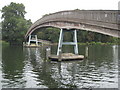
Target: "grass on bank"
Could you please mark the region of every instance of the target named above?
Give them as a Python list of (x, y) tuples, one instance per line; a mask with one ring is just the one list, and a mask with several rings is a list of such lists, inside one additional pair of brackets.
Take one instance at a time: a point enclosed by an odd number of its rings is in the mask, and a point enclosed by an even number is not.
[[(105, 43), (99, 42), (90, 42), (82, 43), (78, 42), (78, 45), (120, 45), (120, 43), (113, 43), (109, 42)], [(2, 40), (0, 40), (0, 45), (1, 43), (4, 47), (4, 45), (7, 46), (5, 45), (10, 45), (10, 43)], [(57, 45), (59, 43), (52, 43), (52, 45)], [(18, 45), (17, 43), (16, 45)]]
[(113, 43), (109, 42), (105, 43), (99, 42), (92, 42), (80, 43), (78, 41), (78, 45), (120, 45), (120, 43)]
[(0, 39), (0, 43), (3, 47), (5, 45), (9, 45), (9, 42), (8, 42), (1, 40)]

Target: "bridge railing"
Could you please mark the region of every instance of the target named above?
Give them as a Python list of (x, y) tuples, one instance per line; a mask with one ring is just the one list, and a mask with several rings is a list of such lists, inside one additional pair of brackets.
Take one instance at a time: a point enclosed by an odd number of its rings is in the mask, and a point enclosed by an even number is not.
[[(106, 27), (104, 26), (108, 27), (112, 27), (114, 28), (115, 26), (115, 30), (118, 26), (117, 25), (118, 11), (116, 10), (73, 10), (71, 11), (63, 11), (55, 13), (45, 16), (36, 22), (35, 23), (31, 28), (33, 28), (36, 24), (36, 26), (47, 22), (54, 21), (72, 21), (70, 22), (74, 21), (72, 22), (82, 23), (83, 20), (83, 23), (91, 23), (91, 25), (97, 24)], [(108, 23), (110, 24), (107, 24)]]
[(76, 10), (72, 11), (66, 11), (54, 13), (44, 17), (39, 21), (43, 22), (41, 21), (46, 21), (55, 19), (59, 18), (57, 19), (62, 18), (66, 19), (65, 18), (67, 19), (68, 18), (74, 18), (79, 19), (90, 20), (99, 21), (113, 23), (117, 23), (118, 11), (116, 10), (105, 10), (107, 11), (103, 10)]

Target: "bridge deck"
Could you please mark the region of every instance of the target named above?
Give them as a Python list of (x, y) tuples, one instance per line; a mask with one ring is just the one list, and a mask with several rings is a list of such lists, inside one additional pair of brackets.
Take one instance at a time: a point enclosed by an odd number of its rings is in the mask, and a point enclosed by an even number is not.
[(50, 27), (65, 28), (72, 28), (84, 30), (95, 32), (101, 33), (107, 35), (113, 36), (116, 37), (120, 37), (120, 28), (119, 30), (120, 22), (120, 18), (119, 11), (117, 10), (71, 10), (67, 11), (64, 11), (58, 12), (43, 16), (43, 17), (35, 22), (29, 29), (25, 36), (25, 38), (26, 38), (36, 30), (38, 30), (40, 28), (44, 27), (48, 27), (52, 26)]

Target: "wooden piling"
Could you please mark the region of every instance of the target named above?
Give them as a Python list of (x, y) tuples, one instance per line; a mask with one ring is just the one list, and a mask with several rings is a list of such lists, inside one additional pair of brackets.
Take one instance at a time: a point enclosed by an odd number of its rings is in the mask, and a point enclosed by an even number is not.
[(88, 46), (86, 46), (85, 51), (85, 58), (88, 58)]
[(46, 49), (46, 60), (48, 60), (51, 54), (51, 49), (52, 48), (48, 47)]
[(62, 61), (62, 49), (60, 47), (59, 50), (58, 61)]

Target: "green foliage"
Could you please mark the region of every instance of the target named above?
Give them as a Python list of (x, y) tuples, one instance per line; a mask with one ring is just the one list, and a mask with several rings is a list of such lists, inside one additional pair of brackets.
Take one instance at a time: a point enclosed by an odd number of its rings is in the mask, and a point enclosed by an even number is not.
[(65, 30), (64, 35), (63, 41), (66, 42), (72, 42), (73, 40), (73, 32), (67, 31), (66, 32)]
[[(78, 43), (80, 44), (84, 44), (84, 43), (92, 45), (90, 44), (94, 45), (92, 44), (106, 44), (104, 43), (108, 44), (112, 44), (115, 43), (116, 44), (120, 44), (120, 39), (106, 35), (100, 34), (101, 33), (92, 32), (83, 30), (79, 30), (77, 31)], [(61, 30), (57, 28), (53, 28), (49, 27), (51, 28), (45, 28), (41, 29), (38, 33), (37, 32), (38, 38), (51, 41), (51, 42), (58, 43), (59, 35), (60, 31)], [(73, 33), (71, 32), (64, 32), (64, 41), (73, 41)]]
[(9, 43), (5, 41), (0, 40), (0, 46), (2, 43), (2, 47), (10, 45), (9, 44)]
[(27, 20), (24, 18), (25, 12), (26, 14), (25, 10), (25, 6), (22, 4), (18, 4), (11, 2), (11, 4), (7, 6), (4, 6), (1, 11), (2, 13), (2, 20), (3, 18), (2, 25), (2, 34), (3, 38), (2, 39), (8, 42), (13, 43), (19, 43), (23, 42), (24, 38), (24, 36), (26, 32), (32, 23), (31, 24), (31, 20)]
[(37, 34), (38, 38), (45, 40), (47, 40), (53, 42), (53, 43), (58, 42), (59, 36), (59, 32), (61, 31), (57, 28), (54, 28), (50, 27), (48, 28), (44, 28), (40, 30)]

